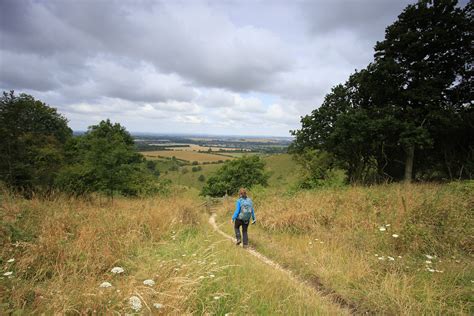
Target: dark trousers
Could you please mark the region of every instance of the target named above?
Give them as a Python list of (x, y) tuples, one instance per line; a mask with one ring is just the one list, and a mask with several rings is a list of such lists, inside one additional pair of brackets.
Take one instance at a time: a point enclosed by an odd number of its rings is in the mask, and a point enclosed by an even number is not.
[(241, 239), (240, 226), (242, 226), (243, 241), (243, 245), (248, 245), (248, 234), (247, 232), (249, 224), (249, 221), (243, 221), (239, 219), (236, 219), (234, 223), (234, 228), (237, 241), (240, 241)]

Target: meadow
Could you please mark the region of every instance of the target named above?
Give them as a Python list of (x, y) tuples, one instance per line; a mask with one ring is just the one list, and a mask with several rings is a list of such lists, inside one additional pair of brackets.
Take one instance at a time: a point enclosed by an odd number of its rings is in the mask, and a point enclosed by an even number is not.
[[(299, 192), (295, 194), (286, 194), (272, 190), (260, 190), (253, 195), (258, 223), (250, 228), (251, 243), (257, 250), (297, 273), (303, 278), (337, 294), (357, 307), (360, 312), (395, 315), (443, 314), (472, 315), (474, 308), (472, 296), (474, 284), (474, 211), (474, 182), (445, 184), (396, 184), (368, 187), (351, 187)], [(232, 215), (234, 201), (229, 199), (221, 206), (220, 223), (226, 223)], [(230, 226), (223, 225), (228, 233), (233, 234)]]
[(207, 223), (208, 216), (200, 200), (188, 191), (178, 191), (167, 196), (144, 199), (115, 198), (114, 203), (95, 199), (72, 199), (60, 196), (45, 200), (35, 198), (27, 200), (3, 191), (1, 195), (2, 235), (0, 294), (0, 314), (91, 314), (134, 313), (174, 315), (199, 314), (237, 315), (242, 314), (342, 314), (346, 312), (326, 299), (307, 292), (304, 287), (262, 263), (253, 261), (245, 253), (214, 233)]

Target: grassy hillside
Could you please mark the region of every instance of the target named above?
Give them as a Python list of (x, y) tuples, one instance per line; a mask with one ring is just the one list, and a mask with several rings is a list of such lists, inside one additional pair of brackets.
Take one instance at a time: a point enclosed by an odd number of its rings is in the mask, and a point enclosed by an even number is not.
[[(350, 187), (339, 189), (301, 192), (293, 196), (279, 195), (263, 191), (254, 196), (258, 224), (250, 227), (250, 240), (256, 249), (295, 271), (304, 278), (323, 285), (365, 310), (381, 314), (397, 315), (446, 314), (474, 314), (474, 307), (472, 297), (474, 282), (474, 194), (474, 183), (464, 183), (443, 185), (423, 184), (406, 186), (398, 184), (369, 187)], [(228, 222), (234, 207), (230, 199), (222, 208), (219, 220), (223, 223)], [(232, 233), (231, 225), (225, 225), (228, 233)]]
[[(164, 198), (132, 199), (117, 198), (112, 204), (95, 200), (68, 199), (61, 197), (46, 201), (37, 199), (27, 200), (4, 193), (0, 195), (0, 210), (2, 220), (0, 230), (1, 241), (0, 314), (18, 313), (23, 314), (91, 314), (134, 313), (129, 301), (133, 295), (141, 305), (140, 313), (151, 314), (264, 314), (268, 315), (281, 314), (289, 315), (302, 314), (342, 314), (341, 310), (326, 300), (307, 292), (304, 287), (293, 282), (284, 275), (254, 260), (247, 254), (213, 232), (207, 223), (208, 216), (200, 205), (200, 201), (183, 191)], [(115, 274), (111, 272), (114, 267), (124, 268), (124, 273)], [(145, 285), (144, 280), (153, 280), (155, 284)], [(109, 282), (111, 287), (100, 287), (104, 282)]]
[[(281, 188), (286, 189), (287, 187), (296, 183), (300, 172), (298, 167), (289, 154), (276, 154), (263, 157), (266, 164), (265, 169), (270, 173), (269, 186), (273, 188)], [(205, 182), (198, 181), (199, 175), (204, 175), (205, 179), (206, 179), (222, 166), (222, 164), (214, 164), (198, 165), (203, 169), (196, 172), (192, 172), (192, 166), (181, 167), (179, 171), (172, 171), (164, 172), (171, 165), (170, 161), (163, 160), (163, 162), (159, 161), (158, 167), (162, 173), (162, 178), (170, 179), (173, 183), (200, 189), (204, 186)], [(182, 173), (185, 168), (186, 172)]]

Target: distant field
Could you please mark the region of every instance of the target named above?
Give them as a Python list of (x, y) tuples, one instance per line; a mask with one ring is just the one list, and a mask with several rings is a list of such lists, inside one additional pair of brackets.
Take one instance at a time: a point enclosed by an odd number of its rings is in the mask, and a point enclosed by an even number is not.
[(232, 159), (232, 157), (227, 156), (217, 155), (206, 153), (201, 153), (192, 151), (180, 150), (175, 150), (171, 151), (159, 151), (141, 152), (147, 158), (155, 159), (158, 158), (170, 158), (174, 156), (178, 159), (184, 160), (192, 162), (193, 161), (197, 161), (201, 163), (204, 162), (216, 162), (220, 160), (224, 160), (223, 161)]
[[(214, 152), (218, 152), (233, 151), (241, 150), (241, 148), (222, 147), (216, 146), (203, 146), (194, 144), (182, 143), (171, 143), (167, 144), (165, 143), (161, 143), (159, 144), (155, 144), (160, 146), (161, 147), (169, 149), (167, 150), (180, 151), (208, 151), (209, 149)], [(187, 146), (185, 147), (180, 147), (182, 146)]]

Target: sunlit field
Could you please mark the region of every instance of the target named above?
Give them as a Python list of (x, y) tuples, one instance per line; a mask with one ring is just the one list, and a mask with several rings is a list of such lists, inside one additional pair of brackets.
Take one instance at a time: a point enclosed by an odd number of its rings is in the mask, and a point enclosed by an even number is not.
[(159, 151), (141, 152), (147, 159), (151, 159), (168, 158), (175, 157), (178, 159), (187, 161), (191, 162), (196, 161), (200, 163), (207, 162), (215, 162), (228, 160), (232, 159), (232, 157), (207, 153), (203, 153), (190, 151), (178, 150), (168, 150), (164, 151)]

